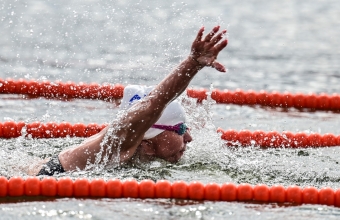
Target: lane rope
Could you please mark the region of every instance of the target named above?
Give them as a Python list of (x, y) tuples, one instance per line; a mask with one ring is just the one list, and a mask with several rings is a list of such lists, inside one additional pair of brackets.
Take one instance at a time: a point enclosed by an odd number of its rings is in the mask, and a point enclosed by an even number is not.
[(82, 82), (77, 84), (72, 82), (68, 82), (64, 83), (60, 81), (53, 82), (45, 81), (40, 82), (35, 80), (25, 81), (27, 80), (20, 79), (16, 81), (12, 79), (8, 79), (4, 80), (0, 79), (0, 93), (7, 94), (21, 94), (39, 97), (40, 96), (50, 98), (69, 98), (92, 99), (109, 100), (122, 98), (123, 94), (124, 86), (119, 84), (113, 85), (107, 83), (107, 84), (100, 85), (96, 83), (87, 84)]
[[(144, 180), (139, 183), (135, 180), (128, 180), (123, 182), (119, 180), (111, 180), (105, 181), (101, 179), (88, 180), (83, 178), (73, 180), (69, 178), (62, 178), (58, 180), (52, 177), (48, 177), (41, 180), (36, 177), (29, 177), (25, 179), (18, 177), (6, 178), (0, 176), (0, 197), (41, 196), (64, 197), (97, 197), (120, 198), (168, 198), (217, 201), (245, 201), (290, 203), (299, 204), (319, 204), (340, 207), (340, 189), (335, 191), (327, 187), (319, 190), (314, 187), (301, 188), (297, 186), (284, 187), (279, 185), (269, 187), (263, 184), (253, 186), (249, 184), (236, 185), (232, 183), (225, 183), (221, 185), (215, 183), (203, 184), (197, 181), (189, 183), (178, 181), (171, 183), (165, 180), (154, 182), (150, 180)], [(99, 85), (95, 83), (88, 84), (82, 83), (77, 84), (70, 82), (45, 82), (19, 80), (15, 81), (11, 79), (4, 80), (0, 79), (0, 93), (11, 94), (25, 94), (35, 96), (42, 96), (50, 98), (78, 98), (110, 100), (122, 98), (124, 86), (118, 84), (114, 86), (109, 84)], [(239, 90), (233, 91), (212, 90), (211, 97), (218, 103), (223, 103), (243, 105), (259, 105), (275, 107), (284, 107), (307, 108), (319, 110), (340, 110), (340, 96), (336, 94), (331, 95), (323, 94), (297, 94), (259, 91), (261, 92)], [(263, 147), (313, 147), (340, 146), (340, 137), (333, 134), (312, 134), (284, 132), (281, 134), (275, 131), (268, 132), (260, 131), (253, 132), (245, 130), (241, 131), (229, 130), (225, 131), (219, 129), (222, 139), (227, 141), (227, 145), (239, 145), (244, 146), (257, 145)], [(35, 138), (57, 138), (69, 136), (74, 137), (88, 137), (94, 135), (107, 126), (106, 124), (100, 125), (93, 123), (86, 125), (79, 123), (72, 125), (68, 122), (56, 123), (52, 122), (44, 124), (39, 122), (27, 124), (23, 122), (9, 122), (0, 123), (0, 138), (13, 138), (21, 136), (22, 128), (26, 127), (26, 135)], [(203, 89), (198, 90), (188, 89), (187, 93), (189, 97), (196, 98), (201, 101), (207, 98), (207, 90)]]
[(38, 122), (29, 123), (21, 122), (6, 121), (6, 122), (0, 124), (0, 138), (16, 138), (22, 136), (25, 132), (25, 137), (38, 138), (64, 138), (68, 136), (73, 137), (89, 137), (93, 135), (98, 133), (108, 125), (106, 124), (99, 125), (95, 123), (91, 123), (87, 125), (80, 123), (73, 124), (66, 122), (57, 123), (53, 122), (44, 123)]
[[(237, 131), (231, 129), (225, 131), (220, 128), (216, 131), (221, 134), (221, 138), (226, 141), (227, 146), (256, 146), (272, 148), (280, 148), (278, 147), (293, 148), (320, 147), (325, 147), (340, 146), (340, 135), (337, 136), (330, 133), (322, 134), (314, 133), (310, 134), (302, 133), (293, 133), (288, 131), (280, 133), (276, 131), (271, 131), (267, 132), (263, 131), (251, 131), (247, 130)], [(86, 125), (81, 123), (72, 124), (68, 122), (57, 123), (53, 122), (44, 123), (38, 122), (31, 123), (7, 121), (3, 123), (0, 123), (0, 138), (16, 138), (25, 135), (25, 137), (36, 138), (64, 138), (68, 136), (71, 137), (89, 137), (99, 132), (109, 124), (101, 124), (91, 123)]]
[[(235, 91), (214, 89), (211, 93), (211, 98), (218, 103), (242, 105), (257, 105), (273, 107), (291, 108), (317, 110), (323, 110), (340, 111), (340, 95), (335, 93), (331, 95), (325, 93), (315, 94), (314, 93), (306, 94), (299, 93), (293, 94), (288, 92), (280, 93), (275, 91), (271, 92), (267, 92), (262, 90), (258, 92), (250, 90), (244, 91), (240, 89), (236, 89)], [(28, 81), (21, 79), (17, 80), (9, 79), (4, 80), (0, 78), (0, 94), (23, 94), (40, 97), (41, 96), (49, 98), (76, 98), (89, 99), (110, 100), (122, 98), (123, 94), (124, 86), (119, 84), (113, 85), (107, 83), (102, 85), (95, 83), (90, 84), (69, 82), (64, 83), (60, 81), (53, 82), (32, 80)], [(187, 89), (187, 95), (190, 97), (195, 98), (200, 102), (207, 99), (207, 89)]]
[(308, 134), (301, 132), (295, 134), (291, 132), (287, 131), (280, 133), (276, 131), (271, 131), (267, 132), (263, 131), (250, 131), (246, 130), (238, 131), (232, 130), (232, 129), (224, 131), (219, 128), (218, 132), (222, 133), (221, 138), (227, 141), (228, 146), (258, 146), (266, 148), (278, 148), (282, 147), (289, 148), (295, 148), (318, 147), (329, 147), (340, 146), (340, 135), (336, 136), (336, 135), (330, 133), (322, 134), (314, 133)]
[(63, 177), (59, 179), (52, 177), (46, 177), (40, 180), (38, 177), (29, 177), (25, 179), (20, 177), (11, 177), (9, 180), (4, 177), (0, 177), (0, 197), (12, 197), (35, 196), (57, 197), (124, 198), (139, 198), (143, 199), (150, 198), (164, 198), (217, 201), (247, 201), (267, 203), (272, 202), (278, 203), (307, 204), (316, 204), (340, 207), (340, 189), (334, 190), (328, 187), (320, 189), (313, 187), (308, 187), (302, 188), (298, 186), (290, 186), (286, 188), (280, 185), (268, 186), (263, 184), (259, 184), (254, 186), (246, 183), (237, 185), (232, 183), (217, 184), (213, 183), (203, 184), (197, 181), (187, 183), (183, 181), (176, 181), (172, 183), (166, 180), (160, 180), (156, 182), (149, 180), (143, 180), (139, 182), (133, 179), (122, 181), (118, 179), (111, 179), (107, 181), (100, 179), (95, 179), (89, 180), (84, 178), (80, 178), (73, 180), (67, 177)]

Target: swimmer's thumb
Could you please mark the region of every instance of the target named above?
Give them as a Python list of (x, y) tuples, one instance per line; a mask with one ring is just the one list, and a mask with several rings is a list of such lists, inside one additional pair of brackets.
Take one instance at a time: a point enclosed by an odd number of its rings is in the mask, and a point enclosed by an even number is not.
[(212, 65), (212, 67), (221, 72), (226, 72), (226, 68), (221, 64), (218, 62), (214, 62)]

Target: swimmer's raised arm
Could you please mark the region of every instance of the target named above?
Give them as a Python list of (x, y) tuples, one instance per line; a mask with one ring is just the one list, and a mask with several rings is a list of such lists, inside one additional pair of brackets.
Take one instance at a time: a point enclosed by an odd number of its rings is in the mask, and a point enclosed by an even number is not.
[[(135, 104), (127, 110), (126, 117), (121, 118), (115, 126), (119, 128), (112, 134), (108, 134), (108, 127), (103, 130), (99, 133), (89, 138), (78, 146), (62, 151), (59, 155), (59, 159), (63, 168), (67, 171), (78, 169), (85, 169), (87, 162), (94, 163), (96, 159), (96, 155), (103, 149), (102, 158), (106, 157), (110, 160), (119, 149), (121, 162), (125, 162), (129, 161), (136, 151), (139, 145), (142, 143), (145, 132), (159, 119), (163, 111), (169, 103), (183, 93), (195, 75), (205, 66), (210, 66), (221, 72), (225, 72), (224, 66), (216, 61), (218, 54), (227, 46), (227, 40), (222, 40), (226, 31), (218, 32), (220, 27), (217, 26), (202, 40), (204, 30), (203, 26), (199, 31), (196, 38), (192, 44), (190, 55), (183, 61), (152, 90), (150, 94), (141, 101)], [(100, 148), (105, 136), (109, 139), (103, 144), (104, 149)], [(109, 155), (105, 155), (105, 152), (110, 152)], [(106, 149), (113, 149), (108, 151)]]
[(198, 72), (201, 69), (206, 66), (210, 66), (221, 72), (226, 72), (224, 66), (216, 61), (218, 55), (227, 45), (227, 40), (222, 40), (226, 30), (218, 33), (220, 27), (216, 26), (203, 40), (204, 27), (201, 28), (198, 33), (196, 38), (192, 44), (190, 55), (183, 61), (153, 89), (149, 95), (141, 102), (135, 105), (134, 108), (129, 109), (128, 116), (124, 124), (130, 124), (129, 132), (125, 134), (130, 138), (126, 138), (126, 149), (136, 149), (138, 145), (135, 144), (142, 141), (144, 133), (158, 120), (166, 106), (173, 100), (183, 93), (191, 81)]
[(191, 50), (191, 54), (171, 73), (164, 79), (162, 80), (151, 94), (157, 93), (162, 94), (156, 99), (162, 104), (167, 103), (178, 97), (187, 87), (192, 79), (197, 74), (199, 70), (206, 66), (210, 66), (221, 72), (225, 72), (226, 71), (224, 66), (216, 61), (216, 59), (220, 51), (227, 46), (227, 41), (226, 39), (222, 41), (223, 36), (226, 32), (226, 29), (216, 35), (220, 27), (216, 26), (202, 41), (203, 31), (204, 33), (204, 27), (201, 28), (198, 33), (196, 38), (192, 44)]

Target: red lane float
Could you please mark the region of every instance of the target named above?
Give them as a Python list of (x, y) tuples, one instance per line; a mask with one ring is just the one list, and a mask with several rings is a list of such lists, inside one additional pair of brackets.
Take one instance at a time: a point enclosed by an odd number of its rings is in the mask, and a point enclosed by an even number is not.
[(57, 180), (53, 177), (47, 177), (42, 180), (41, 181), (41, 195), (46, 196), (50, 196), (52, 197), (57, 195)]
[(106, 182), (104, 180), (100, 179), (93, 179), (90, 183), (90, 195), (93, 197), (104, 197), (107, 193), (107, 189)]
[(281, 203), (286, 201), (286, 190), (283, 186), (277, 185), (273, 185), (269, 190), (269, 201), (273, 202), (277, 202)]
[(286, 201), (292, 203), (298, 204), (302, 204), (302, 189), (298, 186), (289, 186), (286, 190)]
[(10, 78), (5, 80), (0, 79), (0, 93), (9, 94), (21, 94), (35, 96), (41, 96), (49, 98), (71, 98), (94, 99), (107, 100), (118, 99), (122, 98), (123, 94), (124, 86), (119, 84), (113, 85), (105, 83), (106, 84), (100, 85), (93, 83), (89, 84), (81, 83), (76, 84), (72, 82), (68, 82), (64, 83), (59, 81), (54, 82), (44, 81), (34, 81), (36, 80), (27, 81), (20, 79), (16, 81)]
[(165, 180), (159, 180), (161, 181), (157, 181), (157, 183), (155, 185), (155, 194), (156, 198), (171, 198), (171, 183), (169, 181)]
[(82, 178), (76, 179), (74, 181), (67, 177), (63, 177), (58, 180), (53, 177), (46, 177), (42, 179), (35, 177), (29, 177), (25, 179), (18, 177), (13, 177), (9, 179), (0, 176), (0, 197), (36, 196), (65, 197), (82, 197), (115, 198), (139, 198), (143, 199), (150, 198), (168, 198), (215, 201), (253, 201), (266, 203), (271, 202), (283, 203), (287, 202), (295, 204), (319, 204), (331, 206), (340, 207), (340, 189), (334, 190), (328, 187), (320, 189), (313, 187), (309, 187), (301, 188), (297, 186), (290, 186), (286, 188), (279, 185), (269, 186), (262, 184), (253, 186), (247, 183), (238, 185), (231, 183), (218, 184), (214, 183), (203, 184), (196, 181), (189, 183), (178, 181), (172, 183), (166, 180), (160, 180), (155, 183), (151, 180), (145, 180), (138, 182), (134, 179), (122, 181), (117, 179), (113, 179), (106, 181), (102, 179), (97, 179), (89, 180)]
[[(317, 95), (313, 93), (307, 94), (298, 93), (292, 94), (288, 92), (280, 93), (276, 91), (268, 92), (262, 90), (258, 92), (252, 90), (244, 91), (240, 89), (236, 89), (235, 91), (214, 89), (211, 93), (211, 98), (218, 103), (242, 105), (259, 105), (273, 107), (291, 108), (292, 107), (299, 109), (305, 108), (315, 110), (325, 110), (340, 111), (340, 94), (335, 93), (331, 95), (323, 93)], [(10, 79), (0, 79), (0, 93), (9, 94), (24, 94), (34, 96), (41, 96), (49, 98), (76, 98), (89, 99), (110, 100), (122, 98), (123, 94), (124, 86), (119, 84), (113, 85), (106, 83), (102, 85), (95, 83), (86, 84), (81, 82), (77, 84), (69, 81), (65, 83), (58, 81), (54, 82), (44, 81), (39, 82), (34, 80), (28, 81), (22, 79), (16, 80)], [(190, 97), (195, 98), (200, 102), (207, 98), (207, 89), (187, 89), (187, 95)]]
[(73, 183), (73, 196), (78, 197), (89, 197), (90, 195), (90, 184), (89, 180), (88, 180), (84, 178), (77, 178)]
[[(314, 133), (312, 134), (298, 133), (294, 134), (290, 132), (279, 133), (275, 131), (266, 132), (262, 131), (255, 131), (241, 130), (243, 131), (227, 130), (225, 131), (220, 128), (216, 131), (221, 134), (221, 138), (226, 141), (227, 146), (256, 146), (272, 148), (276, 148), (280, 147), (291, 148), (320, 147), (325, 147), (340, 146), (340, 135), (337, 136), (329, 133), (323, 135)], [(26, 137), (37, 138), (63, 138), (68, 136), (71, 137), (89, 137), (99, 132), (105, 128), (107, 124), (100, 125), (93, 123), (86, 125), (81, 123), (77, 123), (73, 125), (67, 122), (58, 123), (50, 122), (44, 124), (39, 122), (35, 122), (27, 124), (20, 122), (7, 121), (9, 122), (0, 123), (0, 138), (15, 138), (21, 136), (21, 131), (26, 125)]]
[(235, 184), (231, 183), (223, 183), (221, 187), (221, 200), (224, 201), (236, 201), (238, 195), (237, 190), (237, 186)]
[(61, 197), (69, 197), (73, 196), (73, 191), (74, 193), (73, 186), (73, 180), (67, 177), (62, 177), (64, 178), (60, 178), (57, 183), (57, 195)]
[(37, 177), (29, 177), (25, 180), (24, 185), (24, 190), (25, 195), (32, 196), (39, 196), (41, 193), (41, 182), (39, 178)]
[(228, 146), (256, 146), (272, 148), (284, 147), (287, 148), (294, 148), (317, 147), (325, 147), (340, 146), (340, 135), (336, 136), (328, 133), (323, 135), (314, 133), (312, 134), (298, 133), (294, 134), (290, 132), (279, 133), (275, 131), (266, 132), (262, 131), (253, 131), (255, 132), (247, 131), (240, 131), (238, 132), (232, 129), (224, 131), (219, 128), (217, 132), (221, 133), (221, 138), (226, 141)]
[(155, 183), (151, 180), (144, 180), (139, 183), (139, 197), (143, 199), (148, 198), (155, 198)]
[(221, 186), (219, 184), (213, 183), (209, 183), (205, 185), (204, 190), (204, 197), (206, 200), (215, 201), (220, 201), (221, 199)]
[(73, 125), (67, 122), (57, 123), (53, 122), (49, 122), (45, 124), (39, 122), (35, 122), (26, 124), (23, 122), (19, 122), (17, 123), (12, 121), (8, 121), (0, 124), (0, 138), (15, 138), (21, 136), (22, 128), (26, 126), (26, 137), (37, 138), (63, 138), (68, 136), (73, 137), (89, 137), (99, 132), (105, 128), (107, 124), (100, 125), (93, 123), (86, 125), (81, 123), (77, 123)]
[[(300, 93), (292, 94), (287, 92), (281, 93), (275, 91), (271, 92), (267, 92), (262, 90), (258, 92), (252, 91), (253, 90), (244, 91), (237, 89), (234, 91), (226, 90), (222, 91), (217, 89), (214, 89), (211, 94), (211, 98), (215, 100), (218, 103), (230, 104), (243, 105), (259, 105), (273, 107), (291, 108), (292, 107), (299, 109), (303, 109), (304, 108), (314, 110), (325, 110), (340, 111), (340, 94), (333, 93), (332, 95), (322, 93), (318, 95), (313, 93), (308, 94), (304, 94)], [(207, 90), (202, 89), (198, 90), (188, 89), (187, 92), (188, 96), (196, 98), (200, 101), (207, 99)]]

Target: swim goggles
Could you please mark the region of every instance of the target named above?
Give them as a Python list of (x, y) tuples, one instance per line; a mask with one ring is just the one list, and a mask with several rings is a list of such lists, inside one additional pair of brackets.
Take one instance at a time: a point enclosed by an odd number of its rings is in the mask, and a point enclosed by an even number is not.
[(185, 123), (180, 123), (173, 126), (167, 125), (159, 125), (155, 124), (150, 127), (155, 128), (163, 130), (174, 131), (178, 134), (180, 135), (184, 135), (187, 130), (189, 129)]

